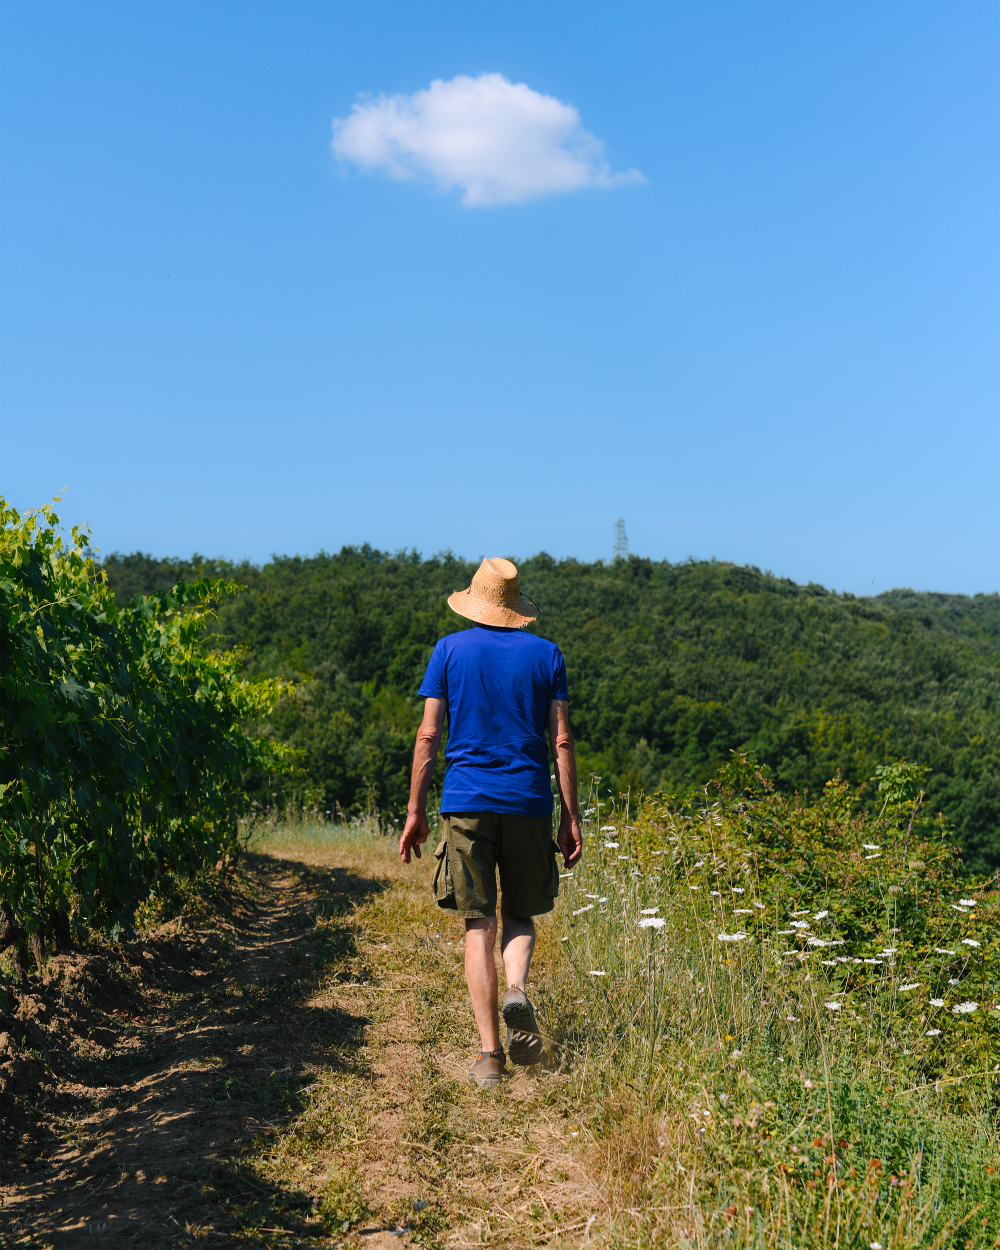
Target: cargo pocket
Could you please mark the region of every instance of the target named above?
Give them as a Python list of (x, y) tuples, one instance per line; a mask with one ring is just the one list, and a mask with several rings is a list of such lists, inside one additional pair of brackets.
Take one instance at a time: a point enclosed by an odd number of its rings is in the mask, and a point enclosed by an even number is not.
[(433, 890), (436, 901), (440, 907), (448, 909), (457, 909), (454, 886), (449, 857), (447, 839), (443, 839), (435, 853), (436, 861), (436, 867), (433, 882)]
[(558, 896), (560, 875), (559, 874), (558, 859), (559, 851), (557, 843), (553, 840), (550, 844), (550, 865), (549, 878), (545, 893), (554, 898)]

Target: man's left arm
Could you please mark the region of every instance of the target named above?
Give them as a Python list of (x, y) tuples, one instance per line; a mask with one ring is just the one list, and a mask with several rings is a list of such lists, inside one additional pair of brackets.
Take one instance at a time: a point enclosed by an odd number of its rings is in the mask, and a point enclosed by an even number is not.
[(580, 821), (577, 768), (575, 754), (575, 745), (569, 722), (569, 706), (567, 700), (552, 699), (549, 711), (549, 734), (561, 804), (561, 812), (557, 843), (564, 857), (566, 867), (571, 868), (580, 860), (582, 853), (582, 835)]

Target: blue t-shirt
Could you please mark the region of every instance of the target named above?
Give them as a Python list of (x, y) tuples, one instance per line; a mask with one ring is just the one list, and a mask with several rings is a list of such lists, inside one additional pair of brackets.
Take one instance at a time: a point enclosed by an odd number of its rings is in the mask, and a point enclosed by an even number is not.
[(447, 700), (449, 721), (445, 783), (440, 810), (445, 813), (486, 811), (533, 816), (548, 816), (553, 810), (546, 733), (551, 700), (568, 700), (564, 659), (553, 643), (520, 630), (479, 625), (442, 638), (435, 647), (418, 694)]

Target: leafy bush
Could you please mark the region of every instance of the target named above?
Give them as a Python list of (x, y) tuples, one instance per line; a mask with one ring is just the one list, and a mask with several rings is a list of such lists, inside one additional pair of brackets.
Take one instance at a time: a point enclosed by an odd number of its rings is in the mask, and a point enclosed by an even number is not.
[(244, 734), (243, 723), (268, 712), (279, 692), (276, 680), (246, 681), (238, 652), (211, 651), (203, 642), (213, 600), (237, 590), (233, 582), (206, 580), (135, 598), (120, 607), (88, 557), (88, 537), (75, 528), (68, 546), (57, 533), (58, 518), (49, 507), (22, 515), (0, 500), (0, 945), (29, 942), (40, 962), (47, 930), (62, 945), (78, 930), (90, 925), (115, 935), (129, 928), (136, 907), (167, 874), (190, 874), (234, 850), (246, 797), (243, 781), (250, 770), (282, 771), (287, 750)]

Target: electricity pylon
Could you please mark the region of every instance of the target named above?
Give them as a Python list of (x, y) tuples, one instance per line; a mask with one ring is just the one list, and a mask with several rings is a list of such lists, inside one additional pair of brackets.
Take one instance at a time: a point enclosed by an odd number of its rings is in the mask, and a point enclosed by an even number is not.
[(624, 518), (619, 518), (615, 525), (614, 560), (627, 560), (629, 555), (629, 549)]

